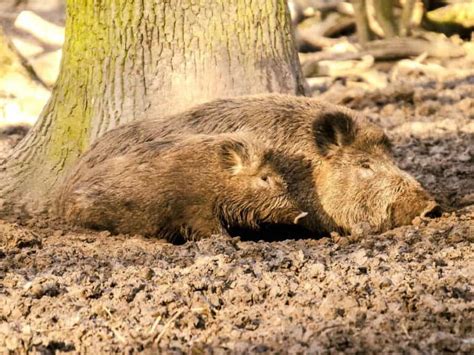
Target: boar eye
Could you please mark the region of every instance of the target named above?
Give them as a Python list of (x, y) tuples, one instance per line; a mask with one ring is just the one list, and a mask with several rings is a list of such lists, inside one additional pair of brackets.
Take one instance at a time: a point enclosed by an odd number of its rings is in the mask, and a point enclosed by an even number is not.
[(258, 176), (258, 184), (261, 188), (265, 188), (266, 189), (270, 187), (271, 186), (270, 179), (269, 175), (262, 175)]
[(371, 169), (371, 167), (369, 163), (370, 162), (364, 161), (360, 163), (360, 166), (365, 169)]

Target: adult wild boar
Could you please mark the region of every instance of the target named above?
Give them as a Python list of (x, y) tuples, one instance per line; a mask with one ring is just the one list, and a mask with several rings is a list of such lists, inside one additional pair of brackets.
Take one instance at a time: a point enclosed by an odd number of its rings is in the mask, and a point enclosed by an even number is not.
[(250, 134), (242, 133), (212, 135), (192, 135), (168, 138), (134, 145), (133, 150), (91, 164), (91, 158), (101, 153), (97, 145), (87, 152), (64, 181), (58, 203), (58, 214), (71, 223), (98, 229), (105, 229), (118, 233), (129, 233), (147, 235), (157, 235), (173, 241), (190, 239), (194, 240), (214, 234), (226, 232), (228, 227), (257, 229), (261, 223), (296, 223), (305, 215), (290, 198), (284, 180), (276, 171), (272, 151)]
[(321, 232), (337, 231), (350, 234), (353, 228), (363, 223), (375, 232), (410, 223), (414, 217), (439, 213), (439, 208), (433, 199), (412, 176), (398, 168), (391, 156), (390, 142), (384, 132), (355, 111), (311, 98), (274, 94), (265, 94), (216, 100), (171, 116), (134, 122), (109, 131), (94, 144), (102, 154), (93, 157), (98, 160), (132, 149), (136, 144), (162, 138), (172, 134), (188, 132), (211, 134), (244, 130), (253, 132), (259, 139), (268, 141), (271, 146), (286, 156), (288, 162), (301, 160), (301, 154), (310, 164), (302, 161), (304, 169), (296, 169), (297, 173), (289, 173), (290, 190), (303, 209), (310, 213), (303, 223), (311, 230)]

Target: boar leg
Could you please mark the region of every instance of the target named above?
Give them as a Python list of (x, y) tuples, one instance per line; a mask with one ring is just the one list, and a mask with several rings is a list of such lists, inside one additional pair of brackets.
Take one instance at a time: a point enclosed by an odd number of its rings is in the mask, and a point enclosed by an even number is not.
[(220, 235), (228, 237), (230, 236), (228, 232), (224, 226), (220, 222), (217, 218), (211, 221), (207, 220), (197, 221), (191, 225), (184, 226), (184, 228), (181, 228), (185, 240), (198, 240), (210, 237), (214, 235)]

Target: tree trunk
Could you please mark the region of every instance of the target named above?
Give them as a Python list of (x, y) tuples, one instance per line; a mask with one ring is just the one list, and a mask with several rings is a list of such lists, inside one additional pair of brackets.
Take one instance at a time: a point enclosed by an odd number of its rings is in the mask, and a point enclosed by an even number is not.
[(285, 0), (230, 0), (223, 2), (208, 0), (143, 0), (139, 1), (119, 0), (68, 0), (66, 35), (60, 74), (51, 98), (33, 129), (15, 149), (10, 158), (0, 164), (0, 208), (2, 215), (37, 212), (45, 209), (57, 183), (68, 168), (95, 139), (114, 127), (138, 119), (147, 119), (177, 112), (193, 105), (219, 97), (268, 92), (303, 94), (304, 88), (299, 62), (294, 46), (290, 17)]
[(375, 16), (378, 23), (382, 29), (384, 33), (384, 38), (391, 38), (395, 37), (398, 33), (397, 28), (395, 21), (393, 12), (394, 4), (394, 0), (373, 0), (373, 3), (375, 11)]
[(400, 26), (399, 33), (400, 31), (400, 36), (407, 36), (411, 34), (411, 20), (413, 16), (413, 12), (415, 7), (416, 0), (406, 0), (403, 8), (401, 17), (400, 22)]
[(356, 25), (356, 31), (358, 40), (360, 44), (364, 44), (373, 39), (373, 35), (370, 29), (367, 13), (367, 4), (366, 0), (353, 0), (354, 14)]

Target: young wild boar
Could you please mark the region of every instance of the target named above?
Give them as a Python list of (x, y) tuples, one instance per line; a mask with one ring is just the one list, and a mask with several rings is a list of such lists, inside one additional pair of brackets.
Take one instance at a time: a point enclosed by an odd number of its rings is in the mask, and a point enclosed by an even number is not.
[(134, 147), (138, 143), (159, 139), (178, 132), (213, 133), (232, 132), (240, 130), (252, 131), (259, 139), (267, 140), (271, 146), (286, 156), (288, 162), (295, 161), (298, 154), (302, 154), (311, 164), (307, 169), (288, 177), (291, 193), (309, 214), (302, 222), (309, 229), (323, 233), (335, 230), (344, 233), (349, 233), (362, 223), (372, 231), (382, 231), (411, 222), (415, 216), (437, 214), (439, 208), (433, 199), (414, 178), (396, 166), (390, 154), (390, 143), (383, 131), (354, 111), (310, 98), (273, 94), (267, 94), (218, 100), (197, 106), (179, 114), (152, 120), (137, 121), (108, 132), (95, 143), (103, 155), (93, 157), (99, 160)]
[(238, 227), (257, 229), (260, 223), (295, 223), (306, 214), (296, 207), (288, 195), (285, 182), (275, 169), (271, 151), (249, 134), (243, 133), (233, 133), (212, 136), (200, 135), (191, 135), (152, 141), (134, 145), (133, 149), (122, 155), (116, 155), (96, 163), (90, 163), (98, 152), (96, 147), (87, 152), (64, 182), (58, 205), (59, 212), (67, 221), (95, 229), (106, 229), (118, 233), (132, 233), (161, 236), (172, 241), (197, 239), (219, 233), (225, 233), (227, 228)]

